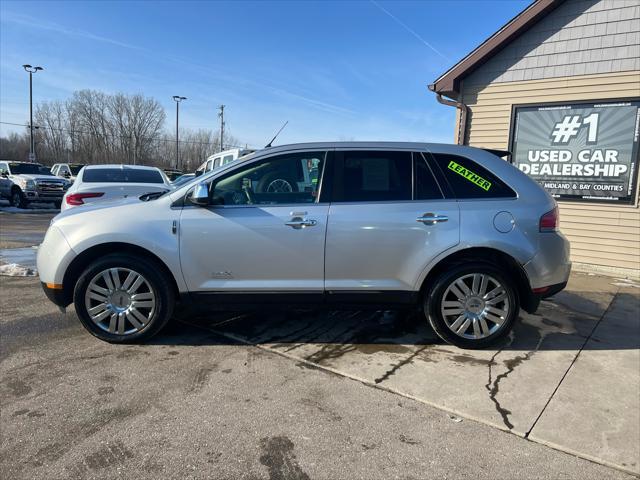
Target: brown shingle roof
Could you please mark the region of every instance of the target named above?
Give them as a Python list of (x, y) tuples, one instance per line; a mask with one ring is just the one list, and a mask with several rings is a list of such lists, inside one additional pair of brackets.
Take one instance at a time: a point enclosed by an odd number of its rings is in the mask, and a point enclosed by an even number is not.
[(494, 55), (505, 47), (513, 40), (526, 31), (565, 0), (535, 0), (535, 1), (470, 53), (431, 84), (428, 89), (449, 97), (455, 98), (459, 92), (459, 81), (483, 64)]

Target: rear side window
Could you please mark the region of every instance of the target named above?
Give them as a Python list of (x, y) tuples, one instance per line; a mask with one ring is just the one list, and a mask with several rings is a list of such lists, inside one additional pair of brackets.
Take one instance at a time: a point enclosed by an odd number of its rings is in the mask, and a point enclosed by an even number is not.
[(427, 163), (421, 153), (414, 153), (414, 200), (425, 200), (442, 199), (443, 195), (441, 190), (437, 183), (431, 168)]
[(360, 202), (412, 200), (412, 161), (410, 152), (377, 151), (346, 151), (337, 153), (333, 198), (333, 202)]
[(83, 175), (83, 182), (96, 183), (164, 183), (163, 178), (159, 171), (152, 170), (134, 169), (104, 168), (85, 169)]
[(431, 154), (440, 170), (451, 188), (455, 197), (460, 199), (516, 197), (515, 192), (500, 179), (479, 164), (465, 157), (455, 155), (434, 153), (436, 154)]

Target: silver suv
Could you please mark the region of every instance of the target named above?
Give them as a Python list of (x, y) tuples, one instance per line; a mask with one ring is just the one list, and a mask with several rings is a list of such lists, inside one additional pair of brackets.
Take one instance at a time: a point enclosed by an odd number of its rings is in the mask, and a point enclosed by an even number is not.
[(298, 144), (264, 149), (245, 162), (228, 164), (172, 191), (68, 210), (55, 217), (38, 252), (38, 270), (46, 295), (61, 308), (73, 303), (81, 322), (96, 337), (114, 343), (137, 342), (155, 335), (177, 311), (265, 307), (322, 305), (328, 308), (418, 309), (443, 340), (465, 348), (483, 347), (507, 335), (516, 320), (520, 308), (533, 313), (542, 299), (564, 289), (570, 272), (569, 243), (558, 230), (558, 211), (555, 201), (533, 180), (490, 152), (469, 147), (415, 143), (346, 143)]

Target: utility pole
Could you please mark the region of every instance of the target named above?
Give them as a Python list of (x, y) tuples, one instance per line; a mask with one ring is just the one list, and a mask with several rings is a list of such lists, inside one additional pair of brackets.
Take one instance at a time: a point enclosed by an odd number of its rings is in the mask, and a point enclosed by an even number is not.
[(224, 149), (223, 143), (224, 139), (224, 129), (225, 125), (224, 118), (224, 111), (225, 105), (221, 105), (218, 107), (220, 111), (218, 115), (220, 118), (220, 151), (223, 151)]
[(186, 100), (188, 98), (181, 96), (175, 95), (171, 98), (176, 102), (176, 153), (175, 168), (179, 170), (179, 104), (182, 100)]
[(28, 64), (23, 65), (24, 70), (28, 72), (29, 76), (30, 114), (30, 148), (29, 161), (34, 162), (36, 158), (35, 151), (33, 118), (32, 78), (33, 73), (43, 70), (43, 68), (39, 66), (34, 67)]

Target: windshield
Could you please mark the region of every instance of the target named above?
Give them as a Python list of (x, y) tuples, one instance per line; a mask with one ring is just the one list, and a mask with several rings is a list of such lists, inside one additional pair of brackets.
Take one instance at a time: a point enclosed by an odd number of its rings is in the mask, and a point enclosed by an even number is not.
[(75, 176), (79, 173), (79, 171), (85, 166), (83, 165), (70, 165), (69, 167), (72, 175)]
[(10, 172), (14, 175), (19, 174), (41, 174), (41, 165), (32, 163), (9, 163)]
[(179, 177), (175, 179), (171, 184), (175, 187), (181, 186), (192, 180), (197, 177), (193, 174), (187, 174)]
[(156, 170), (121, 168), (92, 168), (84, 171), (82, 181), (89, 183), (148, 183), (161, 184), (165, 183), (162, 174)]

